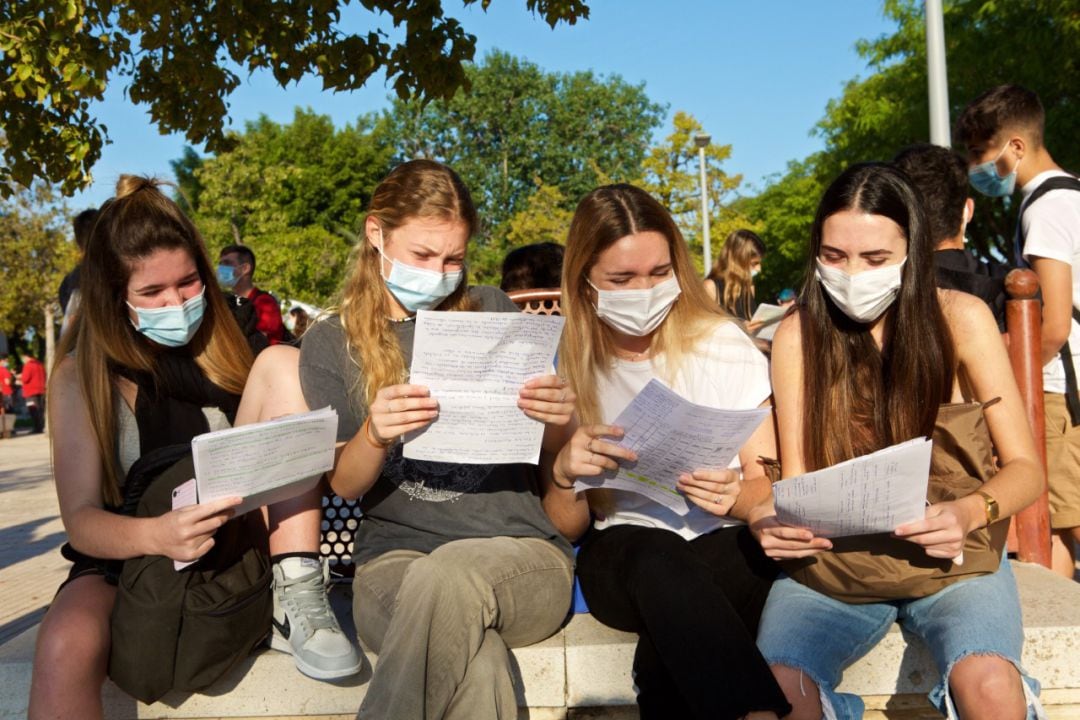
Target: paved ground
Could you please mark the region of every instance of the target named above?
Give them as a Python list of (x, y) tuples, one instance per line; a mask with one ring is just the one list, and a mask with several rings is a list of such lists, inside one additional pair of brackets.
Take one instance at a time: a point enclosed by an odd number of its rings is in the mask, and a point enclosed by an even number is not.
[(69, 564), (59, 555), (59, 548), (66, 539), (60, 517), (50, 469), (48, 436), (21, 434), (9, 439), (0, 439), (0, 645), (38, 621), (66, 574)]

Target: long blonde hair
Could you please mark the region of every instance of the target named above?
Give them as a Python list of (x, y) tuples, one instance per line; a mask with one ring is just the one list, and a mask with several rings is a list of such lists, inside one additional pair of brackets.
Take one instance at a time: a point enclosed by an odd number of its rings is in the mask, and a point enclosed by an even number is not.
[(233, 394), (241, 394), (254, 358), (221, 293), (216, 291), (215, 274), (210, 264), (202, 237), (176, 204), (157, 189), (161, 183), (151, 178), (123, 175), (118, 182), (115, 197), (104, 203), (88, 240), (80, 276), (81, 305), (75, 321), (59, 342), (56, 365), (73, 352), (78, 381), (91, 417), (103, 470), (102, 499), (108, 506), (121, 504), (120, 486), (124, 480), (117, 456), (117, 431), (116, 402), (122, 402), (116, 389), (117, 371), (125, 369), (154, 374), (158, 349), (136, 331), (129, 319), (126, 297), (133, 262), (162, 249), (183, 249), (191, 255), (205, 290), (205, 308), (202, 323), (187, 347), (198, 366), (212, 383)]
[[(720, 306), (730, 313), (737, 314), (736, 307), (741, 300), (749, 300), (755, 295), (751, 272), (751, 264), (754, 259), (760, 259), (764, 257), (766, 250), (764, 243), (758, 235), (750, 230), (741, 229), (731, 232), (726, 239), (718, 259), (708, 276), (716, 285), (718, 292), (718, 299)], [(723, 292), (719, 292), (722, 284)]]
[(728, 316), (711, 301), (697, 278), (685, 241), (667, 210), (644, 190), (628, 184), (617, 184), (597, 188), (581, 199), (570, 225), (563, 265), (561, 309), (566, 321), (559, 352), (560, 374), (567, 378), (577, 397), (579, 417), (585, 425), (612, 420), (601, 416), (595, 381), (597, 373), (607, 371), (615, 358), (614, 331), (599, 319), (595, 311), (596, 292), (586, 280), (600, 253), (625, 236), (650, 231), (661, 233), (667, 241), (675, 275), (682, 289), (669, 314), (652, 337), (651, 350), (654, 357), (665, 355), (666, 381), (675, 382), (683, 354), (689, 352), (706, 332)]
[[(351, 267), (343, 285), (339, 309), (350, 355), (362, 371), (362, 387), (353, 388), (366, 407), (371, 405), (378, 390), (385, 386), (405, 382), (407, 371), (398, 339), (389, 322), (391, 301), (386, 292), (378, 250), (364, 237), (357, 244), (350, 263)], [(374, 190), (367, 216), (377, 219), (385, 240), (409, 220), (420, 218), (459, 221), (465, 224), (470, 238), (477, 230), (477, 215), (470, 194), (458, 175), (448, 167), (434, 161), (419, 159), (400, 164)], [(441, 310), (472, 310), (467, 275), (456, 290), (435, 309)]]

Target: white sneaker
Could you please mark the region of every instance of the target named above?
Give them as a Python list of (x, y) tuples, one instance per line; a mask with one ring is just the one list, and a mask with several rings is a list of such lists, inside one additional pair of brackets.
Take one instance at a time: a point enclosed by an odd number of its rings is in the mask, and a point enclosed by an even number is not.
[(292, 654), (297, 668), (304, 674), (320, 680), (341, 678), (357, 674), (362, 666), (362, 660), (357, 650), (341, 630), (327, 598), (328, 566), (313, 558), (291, 557), (273, 565), (273, 589), (274, 607), (270, 645), (273, 649)]

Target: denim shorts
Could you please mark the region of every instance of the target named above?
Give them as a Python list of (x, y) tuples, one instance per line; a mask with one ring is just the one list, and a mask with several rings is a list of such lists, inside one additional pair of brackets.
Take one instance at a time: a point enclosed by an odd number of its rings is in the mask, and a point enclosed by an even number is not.
[(765, 606), (758, 636), (758, 646), (768, 662), (801, 670), (819, 687), (825, 717), (842, 720), (862, 718), (864, 706), (858, 695), (835, 692), (845, 669), (871, 650), (882, 639), (894, 621), (923, 640), (931, 652), (942, 677), (929, 694), (930, 702), (949, 719), (958, 717), (948, 691), (947, 677), (955, 663), (972, 654), (998, 655), (1016, 666), (1024, 681), (1030, 719), (1045, 717), (1037, 699), (1039, 683), (1025, 674), (1020, 664), (1023, 636), (1019, 597), (1011, 567), (1006, 559), (996, 573), (956, 582), (925, 598), (865, 604), (850, 604), (830, 598), (783, 575), (774, 583)]

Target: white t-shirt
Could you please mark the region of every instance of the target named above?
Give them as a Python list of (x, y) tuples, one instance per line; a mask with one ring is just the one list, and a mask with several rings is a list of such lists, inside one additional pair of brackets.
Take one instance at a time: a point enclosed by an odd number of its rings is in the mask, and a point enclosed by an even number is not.
[[(1023, 213), (1022, 230), (1024, 239), (1023, 256), (1030, 263), (1033, 256), (1062, 261), (1072, 267), (1072, 299), (1073, 307), (1080, 309), (1080, 192), (1066, 189), (1050, 190)], [(1065, 389), (1065, 375), (1060, 356), (1056, 356), (1043, 367), (1044, 392), (1063, 393)], [(1069, 175), (1061, 170), (1050, 170), (1039, 174), (1022, 187), (1024, 209), (1032, 192), (1048, 178)], [(1073, 319), (1068, 341), (1077, 375), (1080, 378), (1080, 362), (1076, 361), (1080, 353), (1080, 325)]]
[[(724, 321), (690, 354), (684, 356), (681, 370), (671, 386), (678, 394), (696, 404), (731, 410), (756, 408), (771, 395), (768, 362), (752, 342), (734, 323)], [(672, 530), (687, 539), (692, 539), (721, 527), (744, 524), (734, 518), (714, 516), (694, 505), (686, 516), (681, 516), (642, 495), (612, 489), (613, 508), (606, 517), (597, 520), (596, 527), (602, 529), (621, 523)], [(604, 422), (610, 425), (653, 377), (663, 381), (667, 377), (664, 356), (650, 360), (635, 362), (617, 359), (609, 372), (597, 375), (597, 390)], [(740, 462), (737, 456), (729, 467), (739, 470)]]

